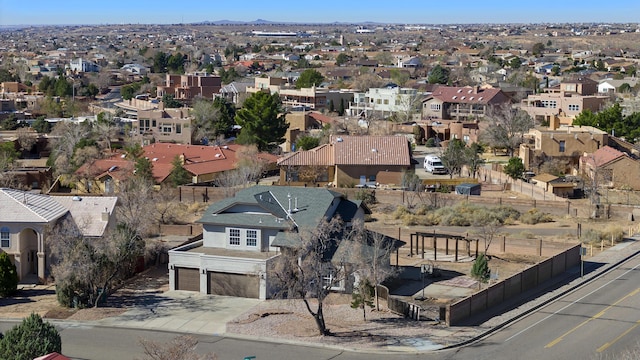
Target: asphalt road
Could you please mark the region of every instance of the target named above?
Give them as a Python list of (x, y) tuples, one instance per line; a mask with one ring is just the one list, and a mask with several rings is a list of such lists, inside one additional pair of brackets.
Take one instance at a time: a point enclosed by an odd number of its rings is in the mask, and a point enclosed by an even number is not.
[(639, 350), (640, 326), (640, 261), (640, 256), (636, 256), (614, 270), (540, 310), (472, 345), (442, 354), (441, 359), (516, 359), (520, 360), (535, 359), (629, 359), (637, 357), (624, 357), (633, 347)]

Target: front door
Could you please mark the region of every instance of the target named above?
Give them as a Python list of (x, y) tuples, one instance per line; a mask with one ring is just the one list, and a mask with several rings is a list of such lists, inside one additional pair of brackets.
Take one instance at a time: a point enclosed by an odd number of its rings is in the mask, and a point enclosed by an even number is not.
[(30, 250), (28, 256), (29, 268), (29, 272), (32, 274), (37, 274), (38, 272), (38, 265), (37, 250)]

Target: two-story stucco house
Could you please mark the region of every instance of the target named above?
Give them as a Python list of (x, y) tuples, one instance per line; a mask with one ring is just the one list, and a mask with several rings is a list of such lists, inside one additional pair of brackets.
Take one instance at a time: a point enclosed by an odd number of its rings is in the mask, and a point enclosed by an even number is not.
[(211, 205), (198, 222), (203, 224), (203, 239), (169, 251), (169, 278), (171, 290), (197, 291), (201, 293), (264, 299), (270, 298), (276, 291), (269, 276), (270, 272), (283, 248), (294, 246), (299, 233), (305, 229), (315, 229), (324, 220), (328, 220), (339, 216), (348, 226), (355, 220), (363, 220), (365, 214), (370, 212), (361, 202), (348, 200), (344, 195), (324, 188), (313, 188), (266, 186), (256, 186), (239, 191), (234, 197), (225, 199)]
[(70, 216), (85, 237), (101, 237), (108, 227), (113, 225), (112, 217), (117, 201), (117, 197), (56, 197), (0, 187), (0, 252), (6, 252), (16, 267), (19, 278), (22, 282), (43, 282), (48, 275), (50, 256), (47, 252), (46, 240), (48, 236), (57, 222), (65, 217)]

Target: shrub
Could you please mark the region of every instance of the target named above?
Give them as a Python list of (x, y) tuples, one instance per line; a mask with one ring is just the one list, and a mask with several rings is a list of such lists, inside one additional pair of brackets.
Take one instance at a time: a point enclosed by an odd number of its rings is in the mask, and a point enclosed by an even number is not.
[(520, 222), (527, 224), (536, 224), (540, 223), (553, 222), (553, 218), (550, 214), (541, 212), (538, 209), (534, 208), (528, 211), (520, 216)]
[(622, 227), (613, 225), (609, 225), (602, 231), (601, 236), (601, 240), (607, 241), (611, 241), (612, 237), (614, 242), (618, 242), (622, 240), (623, 240), (625, 232)]
[(362, 202), (368, 206), (377, 203), (374, 192), (368, 190), (362, 189), (358, 191), (357, 191), (354, 199), (364, 201)]
[(11, 261), (6, 253), (2, 252), (0, 255), (0, 297), (6, 297), (10, 295), (17, 290), (18, 281), (18, 277), (15, 265), (11, 263)]
[(402, 206), (398, 206), (392, 214), (393, 218), (397, 220), (402, 218), (403, 216), (407, 214), (411, 214), (411, 213), (406, 207)]

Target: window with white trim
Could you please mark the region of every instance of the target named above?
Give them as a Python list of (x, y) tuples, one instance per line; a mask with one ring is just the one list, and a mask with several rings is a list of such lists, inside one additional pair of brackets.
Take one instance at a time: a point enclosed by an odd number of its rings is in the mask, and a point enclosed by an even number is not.
[(439, 103), (431, 103), (430, 106), (431, 110), (437, 111), (441, 110), (441, 104)]
[(0, 247), (4, 248), (8, 248), (11, 246), (10, 241), (10, 232), (9, 228), (3, 226), (0, 230)]
[(569, 104), (568, 106), (568, 110), (571, 111), (579, 111), (580, 107), (579, 105), (575, 104)]
[(240, 229), (236, 229), (232, 228), (233, 229), (229, 229), (229, 244), (232, 245), (239, 246), (240, 244), (241, 235), (240, 234)]
[(257, 231), (255, 230), (246, 230), (246, 246), (251, 247), (256, 247), (257, 245)]

